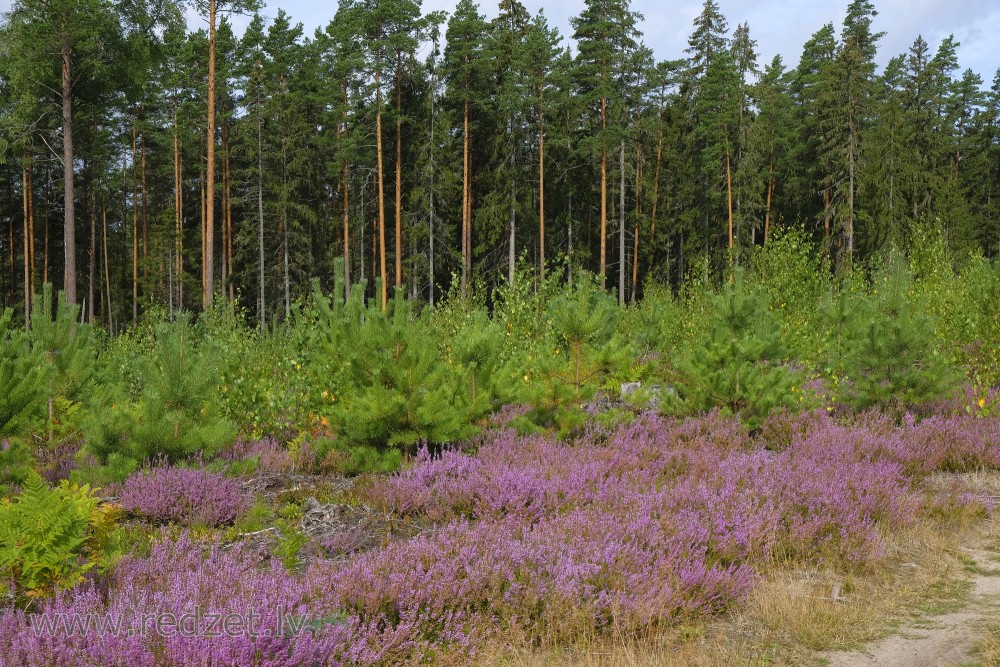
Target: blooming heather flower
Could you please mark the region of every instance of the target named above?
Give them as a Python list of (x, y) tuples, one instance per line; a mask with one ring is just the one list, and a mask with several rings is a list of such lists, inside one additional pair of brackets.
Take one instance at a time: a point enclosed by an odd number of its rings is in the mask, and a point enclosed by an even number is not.
[(185, 525), (221, 526), (230, 523), (249, 508), (249, 499), (237, 481), (219, 474), (193, 468), (157, 466), (147, 470), (138, 472), (126, 479), (121, 492), (121, 503), (123, 510), (141, 515), (154, 521), (179, 523)]

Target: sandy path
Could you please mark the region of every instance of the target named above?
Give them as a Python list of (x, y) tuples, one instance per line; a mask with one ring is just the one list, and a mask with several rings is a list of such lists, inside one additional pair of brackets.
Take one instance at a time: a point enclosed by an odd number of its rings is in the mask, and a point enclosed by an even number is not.
[(967, 549), (966, 553), (975, 561), (977, 573), (972, 577), (973, 588), (968, 602), (962, 610), (928, 618), (918, 626), (914, 625), (903, 627), (897, 634), (867, 645), (862, 650), (846, 652), (830, 652), (823, 654), (829, 667), (955, 667), (964, 663), (976, 662), (970, 651), (982, 635), (982, 624), (1000, 617), (1000, 563), (996, 561), (997, 554), (977, 549)]

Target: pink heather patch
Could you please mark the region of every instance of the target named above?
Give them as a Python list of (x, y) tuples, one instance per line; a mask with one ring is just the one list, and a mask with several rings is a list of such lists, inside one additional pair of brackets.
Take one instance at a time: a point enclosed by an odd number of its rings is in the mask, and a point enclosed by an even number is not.
[(242, 490), (238, 481), (218, 474), (196, 469), (157, 466), (134, 474), (127, 479), (121, 490), (121, 505), (125, 511), (141, 515), (154, 521), (179, 523), (185, 525), (221, 526), (231, 523), (246, 511), (249, 505), (249, 498)]
[[(741, 601), (753, 587), (756, 566), (774, 556), (866, 562), (882, 556), (881, 530), (914, 522), (919, 512), (976, 503), (960, 487), (924, 502), (920, 482), (932, 471), (1000, 467), (1000, 420), (946, 417), (899, 425), (876, 414), (865, 415), (851, 423), (836, 422), (823, 411), (799, 416), (775, 415), (755, 440), (735, 421), (715, 415), (683, 422), (651, 416), (570, 444), (543, 436), (519, 437), (499, 426), (482, 437), (474, 456), (448, 450), (436, 458), (423, 451), (412, 468), (374, 484), (368, 500), (396, 513), (440, 522), (436, 530), (341, 560), (312, 562), (301, 574), (292, 574), (266, 553), (162, 536), (148, 558), (128, 557), (95, 588), (81, 588), (43, 603), (41, 612), (101, 615), (125, 620), (156, 613), (260, 614), (260, 633), (218, 637), (94, 634), (70, 637), (64, 632), (35, 634), (25, 613), (0, 614), (0, 661), (5, 667), (90, 665), (155, 666), (180, 665), (294, 666), (397, 665), (451, 650), (467, 656), (509, 626), (531, 632), (573, 621), (577, 627), (634, 631), (688, 617), (716, 614)], [(132, 510), (167, 519), (195, 512), (194, 496), (233, 482), (202, 472), (158, 469), (128, 480)], [(310, 622), (297, 636), (277, 631), (289, 619)], [(147, 488), (156, 500), (143, 500)]]

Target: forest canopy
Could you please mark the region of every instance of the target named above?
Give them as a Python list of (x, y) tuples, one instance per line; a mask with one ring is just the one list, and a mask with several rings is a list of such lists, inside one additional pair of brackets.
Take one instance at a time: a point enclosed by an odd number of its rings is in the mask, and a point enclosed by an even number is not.
[[(929, 233), (941, 235), (952, 256), (997, 255), (1000, 245), (1000, 71), (984, 84), (983, 74), (961, 69), (953, 36), (932, 45), (917, 35), (910, 49), (879, 68), (873, 2), (853, 0), (841, 25), (826, 24), (804, 44), (798, 63), (761, 62), (750, 24), (729, 25), (715, 0), (707, 0), (690, 29), (688, 48), (676, 60), (656, 61), (638, 27), (640, 17), (625, 0), (586, 0), (564, 36), (516, 0), (503, 0), (491, 21), (473, 0), (461, 0), (450, 14), (423, 11), (419, 0), (350, 0), (340, 3), (326, 27), (309, 36), (285, 11), (266, 21), (256, 0), (197, 0), (191, 5), (205, 17), (208, 29), (188, 30), (185, 3), (108, 0), (16, 0), (0, 26), (0, 225), (0, 299), (23, 319), (44, 282), (61, 285), (69, 303), (83, 305), (83, 318), (116, 333), (151, 309), (202, 310), (217, 295), (239, 303), (260, 326), (286, 319), (317, 277), (324, 289), (361, 283), (385, 305), (394, 290), (432, 304), (456, 288), (461, 294), (511, 281), (519, 264), (571, 278), (575, 270), (589, 270), (623, 302), (634, 301), (653, 283), (679, 288), (688, 276), (722, 276), (749, 259), (780, 228), (803, 228), (836, 273), (893, 248), (908, 250)], [(252, 16), (241, 36), (232, 27), (235, 13)]]

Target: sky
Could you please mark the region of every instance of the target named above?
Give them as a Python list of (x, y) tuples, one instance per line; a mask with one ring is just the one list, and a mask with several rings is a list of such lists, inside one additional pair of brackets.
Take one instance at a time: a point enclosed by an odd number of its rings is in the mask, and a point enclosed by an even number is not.
[[(961, 69), (970, 68), (984, 78), (984, 87), (989, 87), (1000, 65), (1000, 47), (993, 40), (1000, 36), (1000, 0), (873, 0), (879, 13), (874, 28), (887, 34), (880, 43), (879, 62), (883, 65), (893, 56), (906, 52), (918, 34), (922, 34), (933, 51), (944, 37), (953, 34), (960, 43), (958, 58)], [(757, 41), (761, 67), (768, 63), (779, 52), (788, 68), (797, 65), (803, 44), (827, 22), (833, 22), (839, 31), (849, 0), (718, 0), (732, 30), (739, 23), (749, 21), (751, 36)], [(702, 0), (633, 0), (632, 8), (644, 16), (641, 26), (645, 42), (660, 60), (682, 58), (695, 16), (701, 11)], [(336, 11), (336, 1), (317, 2), (306, 0), (266, 0), (264, 16), (273, 17), (281, 7), (311, 35), (315, 29), (326, 25)], [(551, 26), (558, 27), (564, 36), (571, 36), (570, 17), (579, 13), (584, 0), (522, 0), (532, 14), (543, 8)], [(424, 12), (438, 10), (451, 11), (458, 0), (424, 0)], [(489, 17), (496, 16), (496, 2), (484, 0), (480, 9)], [(191, 10), (189, 17), (192, 27), (202, 26), (203, 20)], [(0, 13), (9, 10), (12, 0), (0, 0)], [(232, 22), (240, 31), (246, 20), (236, 16)]]

